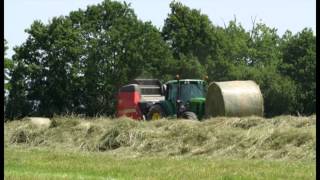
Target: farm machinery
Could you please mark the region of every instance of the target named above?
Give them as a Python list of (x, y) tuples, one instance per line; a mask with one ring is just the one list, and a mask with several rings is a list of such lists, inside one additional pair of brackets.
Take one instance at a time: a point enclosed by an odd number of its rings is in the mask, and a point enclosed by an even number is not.
[(182, 79), (177, 75), (176, 80), (171, 80), (163, 84), (158, 79), (136, 79), (130, 84), (124, 86), (119, 89), (117, 108), (117, 116), (127, 116), (137, 120), (154, 120), (166, 117), (179, 118), (197, 120), (201, 120), (205, 118), (220, 116), (249, 116), (254, 115), (259, 116), (263, 116), (263, 98), (258, 85), (252, 81), (236, 81), (214, 82), (208, 83), (207, 80), (195, 79)]

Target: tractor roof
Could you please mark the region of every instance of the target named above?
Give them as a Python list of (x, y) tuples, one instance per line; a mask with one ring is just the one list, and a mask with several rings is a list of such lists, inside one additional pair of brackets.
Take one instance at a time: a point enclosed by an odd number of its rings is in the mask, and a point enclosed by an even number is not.
[[(205, 80), (197, 79), (181, 79), (178, 81), (183, 82), (202, 82)], [(177, 83), (177, 80), (171, 80), (167, 82), (165, 83), (167, 84)]]

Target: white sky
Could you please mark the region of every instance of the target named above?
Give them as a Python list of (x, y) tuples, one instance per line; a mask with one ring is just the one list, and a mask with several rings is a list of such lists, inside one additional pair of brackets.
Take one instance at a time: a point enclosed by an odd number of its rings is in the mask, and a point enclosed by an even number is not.
[[(312, 28), (315, 34), (316, 28), (316, 0), (228, 0), (181, 0), (179, 1), (191, 8), (200, 9), (202, 13), (207, 14), (212, 22), (216, 25), (223, 26), (224, 22), (227, 23), (236, 16), (237, 20), (244, 28), (249, 29), (252, 27), (252, 18), (256, 17), (257, 21), (260, 20), (268, 26), (273, 27), (278, 29), (278, 34), (282, 35), (287, 29), (295, 33), (300, 31), (306, 27)], [(9, 49), (6, 56), (11, 57), (13, 54), (12, 47), (22, 44), (26, 39), (28, 35), (23, 31), (31, 26), (33, 21), (37, 19), (45, 23), (54, 16), (66, 15), (72, 10), (85, 9), (87, 5), (96, 4), (104, 0), (4, 0), (4, 36), (8, 43)], [(163, 26), (164, 21), (170, 11), (169, 5), (172, 0), (126, 0), (127, 3), (131, 3), (132, 7), (140, 20), (146, 21), (150, 21), (159, 28)]]

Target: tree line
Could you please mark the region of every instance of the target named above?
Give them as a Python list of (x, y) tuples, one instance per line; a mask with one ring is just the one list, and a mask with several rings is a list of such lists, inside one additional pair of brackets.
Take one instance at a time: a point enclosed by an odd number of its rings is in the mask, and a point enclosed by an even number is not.
[(67, 16), (54, 17), (46, 24), (35, 20), (27, 31), (28, 37), (24, 43), (14, 48), (14, 54), (11, 61), (5, 57), (5, 90), (9, 92), (5, 100), (5, 119), (17, 119), (26, 116), (49, 116), (75, 113), (90, 116), (104, 115), (113, 116), (115, 112), (117, 90), (137, 77), (158, 78), (164, 81), (171, 79), (177, 74), (184, 78), (202, 78), (207, 74), (210, 81), (245, 80), (253, 80), (258, 83), (264, 96), (265, 114), (268, 117), (284, 114), (299, 114), (308, 115), (316, 112), (316, 37), (311, 29), (307, 28), (293, 35), (288, 29), (280, 38), (275, 28), (271, 28), (261, 22), (253, 24), (252, 30), (246, 30), (235, 19), (223, 27), (218, 26), (211, 22), (207, 15), (203, 14), (200, 10), (192, 9), (179, 2), (170, 2), (170, 11), (162, 29), (158, 29), (150, 22), (142, 22), (136, 15), (130, 4), (106, 0), (99, 4), (89, 6), (84, 10), (71, 11)]

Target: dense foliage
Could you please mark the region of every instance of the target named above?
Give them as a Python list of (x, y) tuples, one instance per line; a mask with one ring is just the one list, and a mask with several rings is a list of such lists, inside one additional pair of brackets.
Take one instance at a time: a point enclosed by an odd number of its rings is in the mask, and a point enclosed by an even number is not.
[(191, 9), (178, 2), (170, 3), (171, 10), (161, 31), (149, 22), (140, 21), (128, 4), (106, 0), (100, 4), (89, 6), (84, 10), (73, 11), (67, 16), (54, 17), (47, 25), (39, 21), (34, 21), (30, 28), (25, 31), (30, 35), (22, 45), (16, 47), (12, 62), (7, 68), (5, 78), (10, 77), (10, 87), (10, 91), (6, 108), (6, 118), (12, 119), (32, 115), (51, 116), (55, 114), (67, 114), (71, 113), (84, 114), (91, 116), (100, 115), (114, 115), (116, 94), (119, 87), (131, 81), (137, 77), (158, 78), (165, 81), (177, 74), (184, 78), (201, 78), (208, 74), (210, 81), (241, 80), (252, 79), (260, 85), (264, 97), (266, 117), (282, 114), (310, 114), (315, 113), (316, 93), (315, 69), (316, 63), (315, 36), (311, 29), (305, 29), (295, 35), (288, 31), (281, 37), (277, 34), (277, 29), (269, 27), (262, 23), (255, 23), (250, 31), (245, 30), (235, 19), (223, 27), (216, 26), (203, 14), (198, 10)]
[[(6, 91), (9, 90), (10, 90), (10, 85), (8, 81), (10, 80), (9, 75), (9, 73), (13, 66), (13, 63), (11, 59), (4, 57), (4, 82), (5, 80), (4, 85), (5, 85), (4, 88)], [(5, 39), (4, 41), (4, 54), (6, 57), (6, 50), (8, 49), (7, 45), (7, 41)]]

